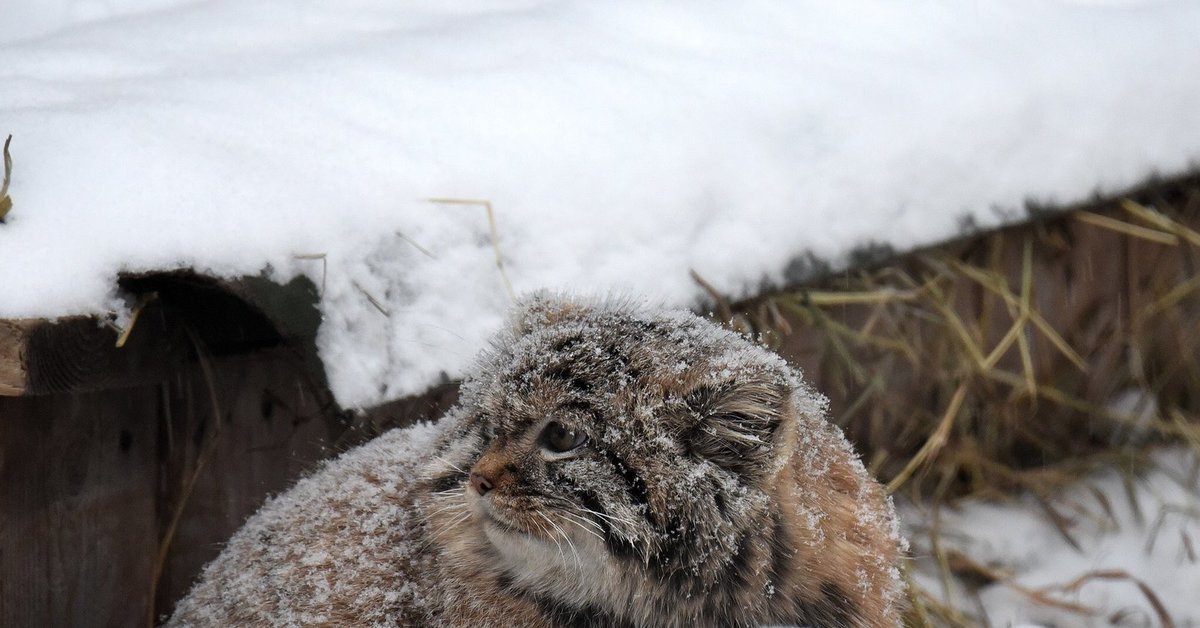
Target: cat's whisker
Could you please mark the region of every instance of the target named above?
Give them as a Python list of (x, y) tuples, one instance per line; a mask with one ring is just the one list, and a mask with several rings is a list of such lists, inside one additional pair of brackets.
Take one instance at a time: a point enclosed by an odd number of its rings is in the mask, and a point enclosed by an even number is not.
[(452, 514), (455, 506), (460, 506), (460, 504), (451, 504), (451, 506), (438, 509), (437, 512), (431, 513), (426, 516), (426, 521), (433, 522), (433, 516), (442, 513), (451, 513), (450, 519), (441, 522), (433, 529), (434, 534), (444, 534), (463, 524), (463, 522), (470, 518), (470, 510), (466, 509), (466, 504), (461, 504), (462, 508), (462, 513)]
[(469, 519), (471, 515), (470, 511), (466, 511), (455, 516), (447, 521), (443, 522), (434, 529), (434, 534), (439, 536), (456, 528), (468, 519)]
[(456, 528), (466, 517), (465, 513), (461, 515), (458, 515), (451, 519), (439, 523), (435, 529), (435, 533), (440, 534)]
[[(604, 529), (598, 523), (571, 512), (567, 511), (559, 511), (565, 518), (586, 533), (590, 534), (598, 539), (603, 540), (603, 536), (599, 533)], [(586, 526), (591, 526), (592, 529)]]
[(536, 513), (553, 527), (562, 537), (566, 542), (570, 548), (574, 556), (577, 568), (577, 569), (582, 570), (581, 562), (577, 551), (564, 530), (555, 522), (545, 514), (541, 512)]
[(451, 512), (457, 509), (466, 509), (466, 505), (465, 502), (457, 501), (459, 502), (453, 502), (442, 506), (425, 514), (425, 519), (430, 519), (440, 514)]
[(603, 528), (596, 522), (581, 515), (569, 512), (563, 512), (564, 517), (585, 533), (592, 535), (598, 539), (603, 540)]
[(633, 520), (604, 513), (599, 512), (585, 507), (581, 507), (581, 510), (586, 513), (614, 522), (621, 523), (634, 529), (637, 525)]
[(434, 459), (461, 473), (466, 474), (468, 472), (464, 470), (457, 465), (440, 455), (435, 455)]
[[(565, 563), (566, 559), (561, 545), (553, 534), (546, 528), (539, 523), (537, 525), (539, 530), (557, 546), (560, 557)], [(539, 512), (537, 514), (548, 522), (552, 523), (543, 513)]]
[(456, 500), (442, 505), (442, 506), (427, 513), (431, 516), (441, 514), (457, 508), (467, 508), (467, 502), (460, 500)]
[(566, 542), (574, 555), (577, 571), (582, 572), (583, 570), (582, 562), (577, 550), (566, 531), (562, 529), (563, 528), (556, 523), (554, 525), (556, 529), (558, 529), (562, 536), (564, 541)]

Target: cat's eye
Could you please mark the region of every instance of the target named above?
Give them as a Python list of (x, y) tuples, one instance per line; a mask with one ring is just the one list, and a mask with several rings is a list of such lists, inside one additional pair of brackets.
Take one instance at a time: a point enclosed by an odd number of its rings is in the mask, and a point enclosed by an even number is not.
[(587, 440), (587, 435), (580, 430), (568, 426), (558, 421), (551, 421), (543, 429), (539, 437), (540, 444), (552, 453), (564, 453), (575, 449), (583, 445)]

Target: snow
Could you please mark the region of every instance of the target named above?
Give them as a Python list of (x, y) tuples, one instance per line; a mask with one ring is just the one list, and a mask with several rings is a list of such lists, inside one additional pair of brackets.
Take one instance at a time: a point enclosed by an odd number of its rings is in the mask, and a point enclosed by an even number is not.
[(453, 419), (393, 430), (326, 463), (286, 492), (270, 499), (234, 534), (219, 557), (205, 567), (203, 578), (177, 608), (171, 626), (266, 625), (302, 626), (339, 624), (337, 613), (345, 611), (334, 601), (344, 604), (348, 590), (358, 595), (359, 625), (396, 625), (390, 614), (403, 605), (420, 612), (437, 588), (431, 581), (404, 577), (406, 572), (397, 572), (423, 553), (424, 541), (417, 536), (421, 529), (411, 503), (409, 487), (419, 478), (424, 464)]
[(482, 207), (431, 203), (433, 197), (485, 199), (494, 203), (500, 250), (516, 292), (573, 287), (608, 293), (650, 295), (666, 304), (691, 305), (701, 293), (688, 269), (733, 296), (782, 279), (789, 261), (808, 252), (836, 262), (864, 243), (886, 243), (900, 250), (954, 235), (966, 215), (982, 226), (1020, 217), (1025, 199), (1068, 202), (1194, 166), (1200, 154), (1200, 4), (1188, 1), (782, 2), (508, 0), (491, 2), (256, 0), (0, 0), (0, 134), (14, 134), (13, 212), (0, 228), (0, 317), (55, 316), (123, 311), (127, 304), (114, 291), (115, 273), (189, 267), (222, 276), (269, 271), (282, 281), (302, 272), (324, 287), (319, 347), (338, 401), (352, 408), (419, 391), (442, 377), (461, 374), (509, 304)]
[[(958, 551), (977, 562), (1011, 574), (1016, 585), (1033, 590), (1065, 586), (1086, 574), (1102, 571), (1120, 571), (1133, 578), (1091, 579), (1073, 592), (1051, 591), (1048, 597), (1058, 601), (1085, 606), (1096, 611), (1091, 617), (1052, 606), (1039, 605), (1010, 585), (992, 584), (982, 590), (977, 601), (961, 590), (950, 591), (950, 599), (961, 609), (972, 613), (982, 606), (992, 626), (1052, 626), (1059, 628), (1161, 625), (1152, 606), (1136, 582), (1143, 582), (1161, 602), (1177, 626), (1200, 626), (1200, 606), (1195, 598), (1200, 589), (1200, 459), (1185, 450), (1166, 450), (1155, 456), (1153, 467), (1135, 480), (1137, 503), (1132, 502), (1117, 470), (1101, 472), (1050, 500), (1054, 507), (1069, 519), (1068, 531), (1081, 549), (1072, 549), (1035, 499), (1022, 499), (1006, 504), (973, 501), (956, 511), (943, 510), (940, 517), (942, 551)], [(918, 580), (928, 591), (945, 595), (931, 557), (929, 529), (933, 522), (930, 514), (911, 506), (900, 508), (916, 561)]]

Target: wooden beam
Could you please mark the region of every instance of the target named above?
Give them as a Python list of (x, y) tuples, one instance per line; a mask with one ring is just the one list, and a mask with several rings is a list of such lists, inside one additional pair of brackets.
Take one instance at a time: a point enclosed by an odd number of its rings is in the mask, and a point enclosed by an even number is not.
[(157, 381), (201, 351), (214, 355), (238, 354), (284, 344), (295, 347), (320, 385), (324, 385), (323, 369), (316, 356), (315, 337), (320, 318), (315, 287), (306, 280), (295, 280), (283, 286), (260, 278), (249, 277), (234, 281), (223, 281), (185, 271), (122, 276), (118, 284), (125, 293), (138, 297), (137, 315), (119, 344), (119, 332), (95, 317), (68, 317), (53, 321), (45, 319), (0, 319), (0, 397), (85, 392)]
[(26, 353), (28, 330), (31, 326), (36, 325), (38, 321), (24, 320), (8, 320), (0, 319), (0, 395), (7, 396), (14, 396), (23, 394), (27, 387), (26, 367), (24, 357)]
[(147, 308), (125, 347), (117, 348), (117, 332), (92, 317), (70, 317), (52, 321), (40, 319), (0, 320), (0, 395), (15, 396), (83, 392), (131, 385), (162, 377), (168, 368), (179, 364), (189, 356), (185, 338), (179, 329), (172, 330), (161, 312)]

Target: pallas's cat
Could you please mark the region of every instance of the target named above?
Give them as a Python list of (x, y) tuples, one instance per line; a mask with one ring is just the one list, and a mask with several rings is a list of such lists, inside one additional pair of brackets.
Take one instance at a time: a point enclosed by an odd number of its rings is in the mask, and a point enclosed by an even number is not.
[(463, 384), (459, 405), (438, 422), (390, 432), (330, 462), (261, 509), (233, 538), (177, 609), (172, 625), (637, 626), (898, 626), (903, 590), (896, 567), (902, 551), (893, 509), (838, 430), (823, 419), (824, 403), (779, 356), (689, 313), (541, 294), (524, 301)]

